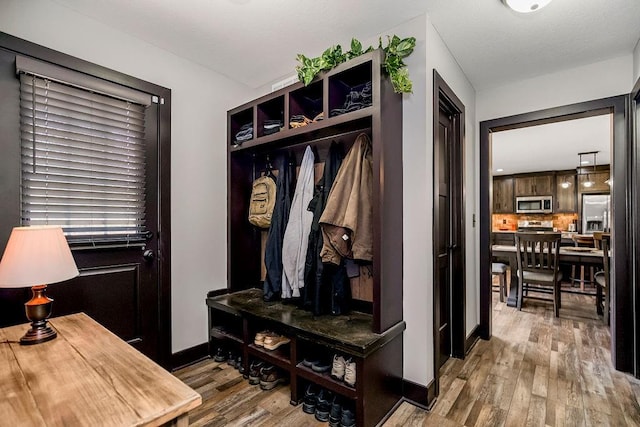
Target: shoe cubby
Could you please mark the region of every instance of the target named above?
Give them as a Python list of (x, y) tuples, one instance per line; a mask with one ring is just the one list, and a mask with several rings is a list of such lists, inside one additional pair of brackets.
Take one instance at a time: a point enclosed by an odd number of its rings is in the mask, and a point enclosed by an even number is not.
[(328, 97), (329, 117), (335, 117), (350, 112), (356, 111), (371, 106), (373, 102), (372, 67), (372, 62), (366, 62), (330, 76), (328, 80)]
[[(341, 357), (343, 362), (347, 360), (354, 362), (358, 364), (356, 356), (344, 354), (330, 347), (322, 346), (316, 344), (310, 341), (300, 339), (298, 342), (298, 360), (296, 366), (296, 373), (301, 377), (305, 379), (351, 399), (355, 399), (357, 395), (356, 388), (348, 385), (344, 380), (345, 367), (343, 364), (341, 373), (337, 368), (334, 373), (334, 356)], [(321, 369), (328, 365), (328, 370), (324, 371)]]
[[(250, 322), (248, 329), (249, 332), (248, 337), (249, 341), (248, 350), (252, 356), (257, 357), (283, 369), (290, 370), (292, 349), (295, 338), (285, 331), (281, 327), (271, 322)], [(265, 338), (258, 343), (256, 337), (258, 333), (265, 334)]]
[(262, 102), (257, 105), (257, 138), (280, 132), (280, 129), (284, 127), (286, 130), (285, 123), (285, 99), (284, 95), (281, 95), (269, 100)]
[(216, 318), (211, 320), (210, 331), (210, 336), (213, 338), (222, 342), (229, 341), (240, 344), (244, 344), (243, 333), (243, 321), (242, 317), (229, 313), (221, 312)]
[(313, 122), (323, 110), (323, 81), (318, 81), (307, 86), (302, 87), (289, 93), (289, 115), (287, 124), (290, 129), (296, 126), (291, 123), (292, 118), (299, 116), (303, 116)]
[(253, 108), (246, 108), (229, 115), (229, 121), (228, 125), (230, 144), (232, 146), (240, 146), (246, 142), (253, 140), (255, 137), (255, 128)]

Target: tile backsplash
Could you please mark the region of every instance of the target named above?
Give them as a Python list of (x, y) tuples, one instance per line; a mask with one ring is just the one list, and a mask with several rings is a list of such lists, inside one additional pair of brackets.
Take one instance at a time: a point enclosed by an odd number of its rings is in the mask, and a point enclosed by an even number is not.
[(499, 231), (503, 230), (514, 231), (517, 229), (517, 222), (520, 220), (528, 220), (553, 221), (553, 226), (557, 228), (560, 231), (567, 231), (569, 226), (574, 220), (577, 221), (578, 217), (577, 213), (567, 213), (565, 214), (560, 213), (556, 214), (492, 214), (492, 231)]

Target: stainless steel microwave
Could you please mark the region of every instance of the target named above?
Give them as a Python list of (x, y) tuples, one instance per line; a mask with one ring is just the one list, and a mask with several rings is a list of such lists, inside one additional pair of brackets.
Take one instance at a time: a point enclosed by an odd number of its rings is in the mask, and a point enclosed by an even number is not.
[(525, 197), (516, 197), (516, 213), (552, 213), (552, 209), (553, 205), (552, 200), (552, 196), (529, 196)]

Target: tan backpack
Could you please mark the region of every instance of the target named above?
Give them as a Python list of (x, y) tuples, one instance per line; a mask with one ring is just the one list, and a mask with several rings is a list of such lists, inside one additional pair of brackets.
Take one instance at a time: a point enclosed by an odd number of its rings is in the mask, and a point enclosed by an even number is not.
[(276, 194), (276, 183), (272, 176), (262, 176), (253, 181), (249, 209), (249, 222), (254, 225), (261, 228), (269, 228), (275, 204)]

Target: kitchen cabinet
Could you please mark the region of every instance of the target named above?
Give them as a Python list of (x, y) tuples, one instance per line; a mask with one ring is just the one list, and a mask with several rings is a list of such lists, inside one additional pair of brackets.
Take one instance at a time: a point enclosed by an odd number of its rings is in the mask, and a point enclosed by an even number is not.
[(513, 178), (494, 177), (493, 182), (493, 213), (514, 213), (514, 201)]
[(535, 176), (519, 177), (515, 178), (515, 196), (547, 196), (553, 194), (554, 186), (554, 175), (537, 175)]
[[(557, 175), (556, 180), (556, 200), (554, 208), (554, 212), (559, 213), (573, 213), (577, 212), (576, 181), (576, 174), (564, 174), (562, 175)], [(564, 182), (569, 184), (567, 188), (562, 187)]]
[[(583, 193), (609, 193), (611, 188), (609, 184), (606, 182), (610, 177), (610, 173), (607, 169), (607, 171), (599, 171), (592, 173), (582, 175), (578, 175), (579, 191)], [(593, 184), (589, 187), (587, 187), (583, 184), (587, 181), (591, 181)]]

